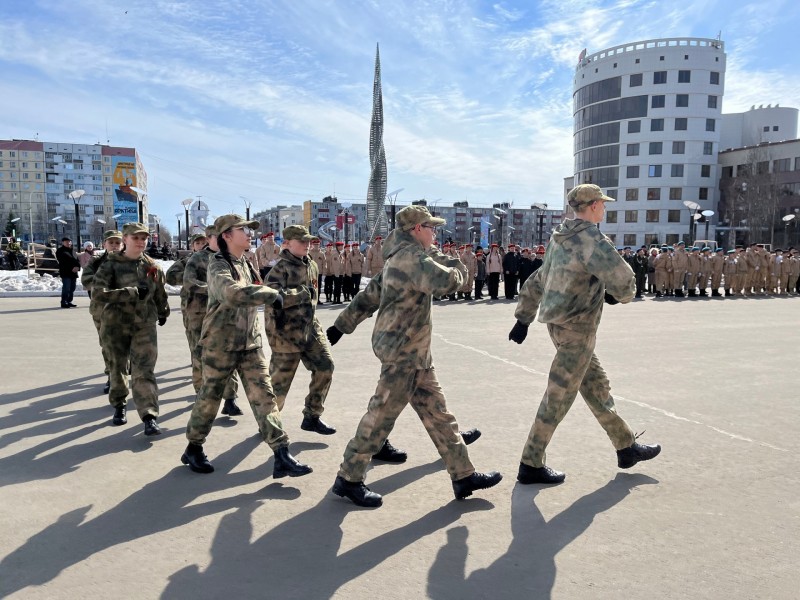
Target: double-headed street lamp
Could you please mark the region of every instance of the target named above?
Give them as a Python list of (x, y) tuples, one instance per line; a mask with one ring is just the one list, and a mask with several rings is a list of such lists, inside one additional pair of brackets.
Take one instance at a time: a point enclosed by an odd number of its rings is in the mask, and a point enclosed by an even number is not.
[(239, 196), (243, 201), (245, 205), (246, 209), (246, 218), (249, 222), (250, 220), (250, 209), (252, 202), (245, 197), (243, 196)]
[(190, 249), (189, 242), (190, 227), (189, 224), (189, 208), (194, 201), (194, 198), (186, 198), (180, 203), (183, 205), (185, 213), (185, 235), (186, 249)]

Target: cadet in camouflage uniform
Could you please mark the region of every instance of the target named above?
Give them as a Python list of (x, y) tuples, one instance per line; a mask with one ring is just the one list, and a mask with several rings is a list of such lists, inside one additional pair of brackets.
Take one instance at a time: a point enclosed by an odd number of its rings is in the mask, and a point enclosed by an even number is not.
[(191, 236), (190, 241), (190, 245), (191, 253), (185, 255), (174, 262), (166, 272), (166, 283), (173, 286), (183, 286), (184, 271), (187, 263), (191, 256), (205, 247), (207, 239), (205, 234), (198, 233)]
[(108, 394), (110, 390), (110, 359), (107, 352), (102, 343), (102, 337), (100, 336), (101, 324), (101, 316), (104, 305), (92, 296), (91, 292), (95, 274), (100, 267), (107, 259), (110, 253), (117, 252), (121, 248), (122, 242), (122, 234), (119, 230), (104, 231), (103, 240), (103, 247), (106, 251), (100, 256), (95, 258), (83, 268), (81, 278), (82, 286), (88, 291), (90, 298), (90, 302), (89, 311), (97, 331), (105, 367), (104, 372), (107, 376), (107, 381), (104, 387), (103, 393)]
[(301, 429), (325, 435), (335, 434), (336, 429), (323, 422), (320, 417), (324, 410), (324, 403), (331, 385), (334, 366), (329, 346), (315, 313), (319, 293), (317, 264), (307, 254), (313, 236), (302, 225), (290, 225), (283, 230), (283, 237), (288, 247), (281, 251), (277, 262), (270, 271), (265, 284), (281, 293), (284, 299), (282, 308), (265, 309), (267, 337), (272, 351), (269, 368), (279, 410), (283, 411), (284, 403), (300, 361), (311, 373), (309, 392), (305, 399)]
[(283, 298), (279, 292), (260, 284), (258, 275), (244, 256), (258, 222), (246, 220), (238, 215), (229, 214), (218, 217), (212, 226), (218, 235), (219, 252), (209, 260), (207, 277), (208, 289), (208, 306), (201, 333), (203, 384), (192, 409), (186, 432), (189, 443), (180, 460), (195, 472), (210, 473), (214, 468), (203, 451), (202, 447), (212, 427), (224, 389), (233, 372), (237, 371), (258, 424), (260, 435), (275, 453), (273, 478), (303, 476), (313, 471), (307, 466), (301, 464), (288, 452), (289, 437), (283, 429), (279, 409), (273, 392), (262, 344), (262, 325), (258, 312), (259, 305), (282, 305)]
[(616, 449), (619, 468), (630, 468), (639, 461), (654, 458), (660, 451), (660, 445), (640, 445), (629, 426), (616, 412), (607, 377), (594, 352), (597, 329), (601, 318), (604, 300), (611, 304), (630, 302), (634, 298), (635, 282), (631, 269), (619, 255), (610, 241), (597, 227), (605, 215), (605, 202), (615, 202), (613, 198), (603, 195), (601, 189), (592, 183), (575, 186), (568, 196), (568, 201), (577, 218), (567, 220), (554, 232), (542, 266), (526, 283), (521, 292), (515, 314), (517, 321), (508, 338), (521, 344), (538, 312), (538, 321), (547, 324), (549, 334), (556, 348), (556, 354), (551, 367), (547, 387), (522, 454), (518, 477), (520, 483), (561, 483), (566, 476), (545, 465), (545, 450), (556, 428), (566, 415), (579, 391)]
[[(219, 250), (216, 233), (210, 225), (202, 237), (209, 244), (192, 254), (182, 271), (181, 310), (186, 335), (190, 350), (192, 370), (192, 381), (196, 396), (198, 395), (203, 384), (202, 363), (202, 346), (199, 345), (204, 317), (207, 311), (208, 295), (207, 275), (209, 260)], [(238, 383), (234, 372), (226, 384), (222, 396), (224, 402), (221, 414), (231, 416), (239, 416), (243, 413), (236, 403)]]
[(381, 278), (378, 313), (372, 338), (373, 350), (383, 365), (375, 394), (370, 399), (368, 411), (360, 421), (355, 437), (348, 443), (332, 492), (351, 499), (356, 505), (373, 507), (382, 505), (382, 497), (368, 489), (364, 482), (366, 470), (372, 457), (381, 447), (391, 431), (398, 416), (409, 402), (418, 414), (444, 461), (452, 480), (455, 497), (461, 499), (471, 495), (473, 491), (494, 486), (503, 478), (499, 473), (477, 474), (470, 460), (464, 439), (459, 435), (456, 420), (446, 407), (446, 400), (437, 380), (430, 353), (432, 296), (452, 293), (460, 288), (467, 270), (458, 258), (445, 257), (432, 248), (437, 226), (444, 223), (443, 219), (433, 217), (423, 205), (404, 207), (396, 216), (397, 227), (387, 239), (383, 249), (384, 265)]
[(149, 235), (148, 228), (140, 223), (126, 223), (123, 228), (123, 252), (110, 254), (97, 270), (92, 283), (93, 299), (102, 305), (100, 334), (102, 347), (106, 349), (109, 360), (110, 382), (109, 402), (115, 409), (112, 423), (117, 426), (126, 423), (127, 372), (130, 359), (132, 396), (139, 415), (145, 424), (144, 435), (157, 435), (161, 433), (157, 420), (159, 414), (158, 391), (154, 370), (157, 357), (157, 343), (156, 322), (163, 327), (170, 312), (167, 300), (164, 273), (156, 263), (144, 253)]

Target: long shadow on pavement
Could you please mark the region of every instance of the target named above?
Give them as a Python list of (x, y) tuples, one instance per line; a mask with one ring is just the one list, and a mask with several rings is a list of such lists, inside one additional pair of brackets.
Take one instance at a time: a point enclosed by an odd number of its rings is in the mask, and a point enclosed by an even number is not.
[(534, 598), (541, 599), (550, 598), (556, 575), (555, 559), (558, 553), (584, 533), (597, 515), (620, 503), (637, 485), (656, 484), (657, 480), (642, 474), (620, 473), (601, 488), (579, 499), (568, 508), (546, 522), (535, 501), (539, 486), (528, 487), (517, 484), (512, 495), (512, 512), (511, 516), (512, 540), (506, 553), (485, 569), (479, 569), (465, 576), (466, 562), (469, 551), (467, 543), (468, 531), (463, 525), (447, 531), (448, 542), (439, 552), (429, 572), (428, 596), (435, 600), (455, 598), (482, 598), (503, 599)]
[[(328, 494), (317, 505), (277, 526), (252, 543), (252, 517), (258, 502), (242, 503), (238, 511), (222, 518), (211, 547), (212, 561), (202, 573), (197, 565), (190, 565), (175, 573), (161, 597), (179, 599), (190, 597), (194, 599), (243, 598), (319, 599), (331, 598), (342, 585), (367, 573), (384, 561), (420, 539), (457, 521), (465, 513), (494, 508), (491, 503), (482, 499), (473, 499), (462, 502), (454, 501), (408, 524), (377, 536), (339, 555), (343, 535), (342, 523), (349, 513), (362, 511), (349, 502)], [(403, 471), (374, 482), (370, 487), (384, 494), (395, 490), (427, 474), (442, 473), (439, 460)]]

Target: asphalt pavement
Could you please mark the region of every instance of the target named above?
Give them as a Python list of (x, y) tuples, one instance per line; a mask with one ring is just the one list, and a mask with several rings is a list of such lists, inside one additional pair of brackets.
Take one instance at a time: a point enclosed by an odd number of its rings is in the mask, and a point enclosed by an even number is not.
[[(343, 452), (374, 390), (380, 366), (370, 347), (371, 319), (333, 348), (336, 368), (324, 418), (339, 431), (328, 438), (300, 430), (301, 410), (309, 379), (301, 365), (282, 414), (294, 454), (315, 469), (306, 477), (273, 481), (271, 455), (240, 392), (244, 417), (218, 417), (205, 448), (217, 472), (197, 475), (179, 463), (193, 394), (187, 346), (176, 297), (169, 298), (174, 312), (159, 334), (158, 376), (163, 436), (145, 439), (131, 401), (127, 426), (111, 427), (112, 410), (103, 394), (102, 361), (86, 298), (77, 298), (78, 309), (61, 310), (57, 298), (0, 298), (0, 597), (20, 599), (103, 598), (374, 598), (378, 599), (575, 598), (793, 599), (798, 597), (800, 540), (798, 341), (800, 298), (647, 300), (605, 308), (596, 351), (610, 378), (617, 409), (646, 443), (661, 443), (662, 455), (629, 471), (618, 470), (613, 448), (579, 396), (548, 448), (548, 464), (568, 474), (564, 485), (522, 487), (515, 479), (520, 454), (544, 389), (553, 349), (543, 325), (535, 323), (522, 347), (508, 341), (515, 302), (441, 303), (434, 307), (434, 363), (450, 407), (462, 428), (479, 427), (484, 434), (469, 450), (478, 470), (500, 470), (506, 478), (496, 487), (457, 502), (439, 456), (411, 407), (397, 421), (390, 441), (410, 453), (405, 465), (375, 464), (366, 482), (385, 499), (377, 510), (363, 510), (329, 493)], [(340, 309), (324, 306), (318, 312), (323, 328), (331, 325)]]

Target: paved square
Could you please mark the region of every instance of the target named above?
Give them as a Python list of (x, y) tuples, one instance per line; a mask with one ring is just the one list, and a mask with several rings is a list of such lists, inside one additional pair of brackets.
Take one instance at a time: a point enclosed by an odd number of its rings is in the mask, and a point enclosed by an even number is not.
[[(513, 320), (514, 303), (443, 303), (434, 308), (434, 362), (450, 406), (462, 428), (479, 426), (484, 436), (469, 449), (478, 470), (502, 470), (504, 482), (464, 502), (454, 502), (450, 483), (432, 443), (410, 407), (400, 418), (390, 440), (411, 455), (406, 465), (375, 465), (367, 483), (385, 497), (382, 509), (364, 511), (329, 493), (342, 454), (376, 384), (380, 365), (369, 347), (372, 319), (333, 348), (336, 368), (324, 418), (340, 431), (326, 438), (299, 430), (307, 376), (301, 369), (282, 413), (295, 453), (315, 471), (300, 479), (273, 481), (271, 451), (259, 441), (250, 411), (240, 418), (219, 417), (205, 448), (217, 472), (198, 476), (179, 463), (192, 393), (187, 348), (176, 297), (170, 297), (174, 312), (160, 333), (158, 375), (164, 436), (146, 439), (133, 410), (125, 427), (110, 427), (112, 411), (102, 393), (102, 363), (85, 298), (77, 298), (78, 309), (58, 310), (58, 298), (1, 298), (2, 372), (0, 387), (0, 597), (19, 598), (437, 598), (797, 598), (800, 527), (798, 348), (800, 298), (650, 300), (606, 308), (596, 351), (610, 378), (618, 410), (636, 431), (648, 430), (640, 441), (664, 445), (661, 457), (620, 473), (610, 443), (579, 397), (548, 448), (548, 464), (568, 473), (565, 484), (553, 487), (517, 485), (515, 476), (521, 450), (543, 391), (553, 350), (543, 325), (535, 323), (522, 347), (506, 340)], [(324, 328), (331, 324), (339, 310), (325, 306), (318, 311)]]

